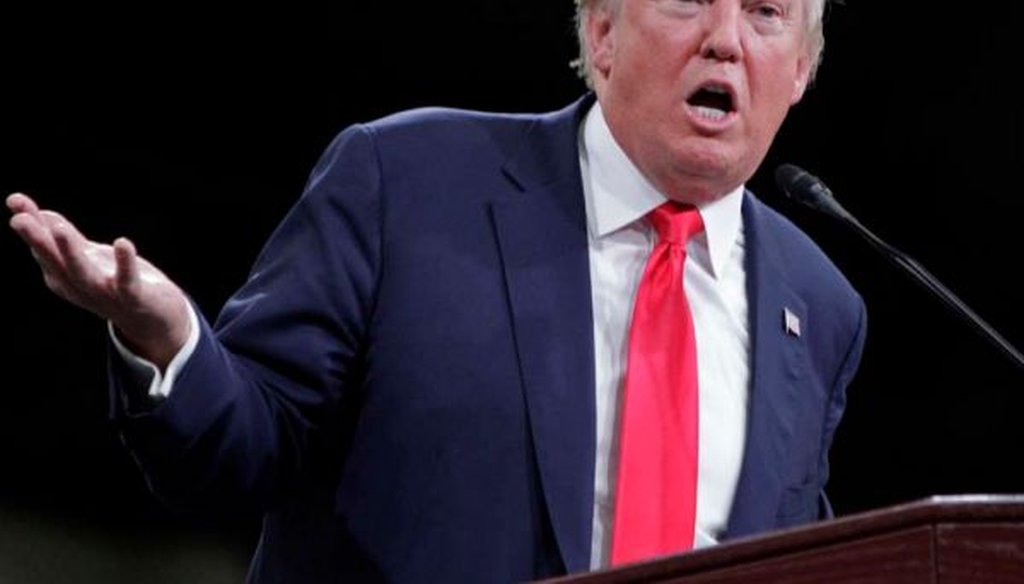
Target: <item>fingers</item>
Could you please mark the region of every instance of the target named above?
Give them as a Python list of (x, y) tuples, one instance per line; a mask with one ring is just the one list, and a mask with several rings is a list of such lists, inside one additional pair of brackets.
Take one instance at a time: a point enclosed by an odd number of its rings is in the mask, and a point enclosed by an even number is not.
[[(35, 202), (29, 197), (20, 193), (15, 193), (7, 196), (6, 203), (8, 209), (13, 213), (9, 223), (14, 230), (24, 237), (23, 233), (32, 235), (31, 231), (34, 230), (33, 224), (38, 222), (39, 209)], [(27, 239), (26, 243), (31, 243)]]
[(50, 210), (40, 210), (33, 200), (25, 195), (15, 194), (7, 198), (7, 206), (16, 212), (10, 222), (12, 227), (29, 246), (33, 255), (47, 275), (59, 279), (67, 279), (85, 281), (95, 281), (98, 275), (85, 254), (86, 250), (95, 245), (84, 237), (73, 224), (60, 214)]
[(50, 210), (41, 210), (30, 197), (17, 193), (7, 197), (6, 204), (14, 214), (10, 221), (11, 228), (26, 242), (42, 270), (47, 286), (59, 295), (73, 301), (77, 291), (96, 289), (103, 284), (103, 271), (113, 274), (113, 264), (109, 259), (104, 263), (101, 258), (89, 258), (87, 252), (98, 246), (85, 238), (72, 223), (60, 214)]
[(134, 244), (126, 238), (119, 238), (112, 246), (99, 244), (88, 239), (69, 221), (57, 212), (40, 209), (32, 199), (22, 194), (13, 194), (6, 198), (6, 205), (14, 214), (10, 222), (12, 227), (27, 244), (40, 266), (47, 286), (65, 299), (98, 313), (110, 311), (114, 305), (126, 302), (130, 305), (139, 298), (141, 283), (141, 265)]
[(43, 228), (44, 247), (40, 250), (36, 250), (39, 254), (39, 259), (49, 268), (63, 272), (69, 272), (72, 276), (81, 277), (84, 273), (83, 256), (85, 248), (91, 243), (81, 235), (76, 227), (60, 214), (56, 212), (47, 210), (37, 211), (34, 216)]
[(38, 207), (34, 201), (29, 197), (21, 193), (15, 193), (8, 196), (6, 200), (6, 204), (9, 210), (14, 214), (23, 213), (33, 214), (38, 212)]
[(112, 275), (113, 266), (104, 266), (96, 257), (88, 257), (87, 252), (89, 248), (95, 245), (87, 240), (74, 226), (55, 213), (45, 211), (42, 215), (49, 226), (60, 255), (59, 259), (64, 266), (69, 284), (78, 289), (85, 291), (90, 291), (104, 288), (104, 281), (106, 276)]
[(33, 254), (43, 267), (58, 267), (62, 265), (58, 249), (50, 227), (41, 218), (37, 208), (32, 212), (26, 211), (18, 213), (11, 218), (10, 223), (11, 228), (15, 231), (30, 248)]

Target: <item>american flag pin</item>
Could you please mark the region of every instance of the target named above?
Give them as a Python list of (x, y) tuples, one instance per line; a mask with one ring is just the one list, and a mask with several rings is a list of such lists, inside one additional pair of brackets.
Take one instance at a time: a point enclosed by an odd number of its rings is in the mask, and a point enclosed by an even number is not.
[(801, 335), (801, 328), (800, 319), (786, 306), (783, 311), (784, 315), (784, 327), (786, 334), (799, 338)]

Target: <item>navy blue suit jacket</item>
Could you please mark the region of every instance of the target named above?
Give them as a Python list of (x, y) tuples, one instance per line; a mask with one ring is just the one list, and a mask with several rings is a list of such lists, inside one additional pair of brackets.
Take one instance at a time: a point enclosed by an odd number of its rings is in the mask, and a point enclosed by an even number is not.
[[(245, 285), (228, 302), (213, 329), (204, 322), (198, 348), (182, 372), (169, 399), (147, 412), (132, 411), (121, 402), (127, 381), (119, 363), (113, 362), (114, 415), (155, 492), (170, 499), (192, 496), (250, 498), (266, 509), (264, 527), (250, 576), (256, 582), (372, 581), (421, 582), (520, 581), (589, 569), (595, 452), (594, 359), (586, 226), (577, 144), (579, 124), (592, 97), (547, 115), (500, 115), (448, 110), (415, 110), (341, 132), (314, 169), (306, 190), (265, 247)], [(743, 203), (752, 352), (748, 439), (727, 538), (813, 521), (825, 513), (822, 492), (828, 473), (827, 454), (864, 341), (865, 313), (861, 300), (821, 251), (799, 230), (748, 193)], [(786, 334), (783, 309), (800, 317), (801, 336)]]

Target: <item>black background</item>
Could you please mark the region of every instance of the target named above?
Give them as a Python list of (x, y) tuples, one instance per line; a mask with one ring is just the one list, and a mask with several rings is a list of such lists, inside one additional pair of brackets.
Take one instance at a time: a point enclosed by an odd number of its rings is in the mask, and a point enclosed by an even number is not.
[[(441, 105), (503, 111), (543, 111), (563, 107), (584, 90), (567, 64), (576, 54), (570, 0), (452, 0), (442, 3), (231, 8), (5, 8), (0, 15), (0, 192), (24, 191), (74, 219), (87, 234), (101, 241), (128, 234), (145, 254), (190, 292), (210, 319), (242, 280), (266, 237), (299, 193), (309, 170), (332, 136), (346, 125), (414, 106)], [(948, 11), (912, 3), (851, 3), (833, 8), (827, 22), (828, 48), (817, 83), (791, 115), (751, 188), (814, 236), (863, 294), (869, 306), (869, 342), (833, 449), (831, 494), (840, 515), (942, 493), (1024, 492), (1020, 447), (1024, 442), (1024, 374), (842, 226), (784, 200), (770, 179), (779, 162), (795, 162), (824, 178), (847, 208), (884, 238), (918, 259), (1015, 343), (1024, 344), (1019, 268), (1021, 193), (1016, 177), (1024, 164), (1024, 116), (1015, 18), (994, 16), (993, 9)], [(255, 516), (241, 511), (172, 511), (155, 502), (106, 419), (104, 328), (99, 320), (62, 303), (45, 290), (33, 261), (12, 232), (0, 235), (5, 313), (0, 398), (0, 506), (26, 517), (157, 540), (169, 532), (207, 538), (247, 557), (259, 526)]]

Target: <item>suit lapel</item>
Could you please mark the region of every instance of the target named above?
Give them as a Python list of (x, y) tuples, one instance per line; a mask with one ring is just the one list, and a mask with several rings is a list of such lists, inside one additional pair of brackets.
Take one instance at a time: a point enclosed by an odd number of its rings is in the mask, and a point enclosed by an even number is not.
[(586, 108), (585, 101), (534, 124), (525, 137), (521, 156), (513, 156), (504, 171), (520, 192), (513, 198), (493, 205), (491, 211), (502, 259), (533, 444), (542, 488), (553, 531), (567, 571), (588, 570), (591, 540), (595, 446), (593, 334), (586, 221), (577, 150), (578, 122)]
[[(797, 394), (796, 389), (802, 374), (800, 366), (804, 349), (802, 339), (792, 328), (794, 317), (803, 326), (814, 326), (807, 319), (805, 302), (789, 287), (782, 258), (777, 255), (778, 246), (758, 202), (747, 192), (743, 205), (747, 256), (746, 261), (748, 298), (753, 341), (750, 402), (744, 458), (726, 537), (737, 537), (773, 527), (783, 487), (781, 471), (793, 433)], [(790, 328), (786, 326), (786, 310), (790, 313)]]

